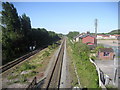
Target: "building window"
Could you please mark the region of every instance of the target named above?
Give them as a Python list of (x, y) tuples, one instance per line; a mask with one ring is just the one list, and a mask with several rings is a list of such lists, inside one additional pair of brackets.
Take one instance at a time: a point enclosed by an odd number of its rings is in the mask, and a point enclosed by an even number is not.
[(104, 56), (109, 56), (109, 52), (104, 52)]

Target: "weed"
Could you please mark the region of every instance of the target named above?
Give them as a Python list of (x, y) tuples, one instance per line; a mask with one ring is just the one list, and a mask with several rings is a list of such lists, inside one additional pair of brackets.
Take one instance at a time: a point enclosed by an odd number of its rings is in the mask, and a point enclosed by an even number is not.
[(14, 79), (18, 77), (18, 75), (9, 75), (8, 78), (8, 80)]
[(37, 68), (36, 67), (35, 65), (32, 65), (27, 62), (25, 62), (20, 68), (19, 70), (22, 71), (33, 69)]
[(25, 75), (21, 75), (19, 79), (19, 83), (24, 83), (28, 80), (27, 79)]
[(51, 54), (47, 51), (44, 51), (46, 52), (42, 55), (45, 57), (50, 55)]

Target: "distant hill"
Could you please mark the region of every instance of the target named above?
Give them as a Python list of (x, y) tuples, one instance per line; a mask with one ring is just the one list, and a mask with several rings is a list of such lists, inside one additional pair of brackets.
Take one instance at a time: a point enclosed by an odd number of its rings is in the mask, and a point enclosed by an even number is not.
[[(109, 35), (110, 34), (111, 35), (116, 34), (120, 34), (120, 29), (116, 30), (113, 30), (107, 33), (97, 33), (97, 35), (101, 34), (105, 35)], [(94, 34), (96, 33), (92, 33), (90, 34)]]
[(116, 30), (113, 30), (107, 34), (120, 34), (120, 29)]

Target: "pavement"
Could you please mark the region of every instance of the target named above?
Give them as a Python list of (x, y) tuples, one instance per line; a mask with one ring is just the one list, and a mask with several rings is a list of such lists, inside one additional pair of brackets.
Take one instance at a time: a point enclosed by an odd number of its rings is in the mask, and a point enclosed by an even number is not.
[[(118, 78), (118, 74), (120, 76), (118, 72), (120, 71), (120, 65), (118, 63), (118, 59), (116, 58), (113, 60), (95, 60), (95, 62), (99, 68), (103, 71), (104, 75), (108, 75), (111, 80), (110, 79), (109, 85), (111, 85), (117, 87), (118, 87), (118, 86), (120, 83)], [(116, 72), (116, 70), (117, 70), (117, 71)], [(115, 73), (116, 73), (116, 74), (115, 75)]]
[(64, 53), (63, 60), (62, 71), (60, 84), (60, 88), (65, 88), (66, 86), (66, 82), (67, 84), (66, 79), (66, 40), (65, 42)]
[(62, 71), (60, 83), (60, 88), (71, 88), (71, 84), (69, 83), (71, 83), (70, 79), (69, 66), (69, 62), (66, 50), (66, 41), (65, 39), (65, 44), (64, 53), (63, 60)]

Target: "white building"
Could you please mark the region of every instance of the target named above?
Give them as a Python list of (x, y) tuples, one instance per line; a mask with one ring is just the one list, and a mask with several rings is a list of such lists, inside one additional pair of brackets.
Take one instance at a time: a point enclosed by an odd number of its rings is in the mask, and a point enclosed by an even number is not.
[(97, 35), (97, 39), (118, 39), (116, 38), (120, 35)]
[(79, 42), (81, 36), (85, 34), (86, 33), (81, 33), (83, 34), (79, 34), (73, 38), (74, 43), (75, 42)]

